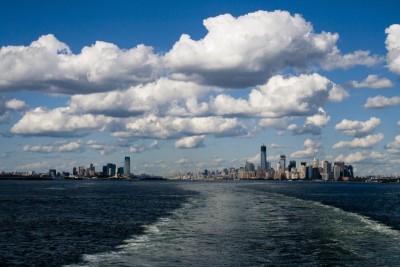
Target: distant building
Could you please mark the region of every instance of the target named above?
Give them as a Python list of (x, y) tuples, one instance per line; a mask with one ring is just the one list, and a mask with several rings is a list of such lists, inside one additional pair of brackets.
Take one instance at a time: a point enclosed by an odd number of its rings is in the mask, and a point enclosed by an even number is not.
[(77, 169), (76, 167), (73, 167), (73, 172), (71, 173), (75, 176), (79, 175), (78, 174)]
[(112, 177), (110, 176), (115, 176), (116, 174), (116, 165), (112, 163), (108, 163), (107, 166), (107, 176)]
[(246, 162), (245, 169), (246, 172), (255, 171), (255, 166), (254, 164), (250, 162)]
[(331, 162), (325, 160), (323, 163), (323, 168), (322, 179), (326, 181), (332, 180), (333, 176), (332, 175), (332, 166)]
[(288, 169), (288, 171), (291, 172), (292, 168), (296, 168), (296, 161), (292, 160), (289, 162)]
[(263, 170), (268, 170), (267, 162), (266, 159), (267, 159), (266, 152), (266, 147), (267, 146), (263, 145), (261, 147), (261, 166)]
[(84, 176), (85, 174), (85, 167), (83, 166), (79, 166), (78, 176), (79, 175), (80, 176)]
[(125, 157), (124, 164), (124, 176), (129, 177), (130, 175), (130, 157)]
[[(344, 177), (344, 162), (340, 161), (338, 162), (334, 162), (334, 176), (335, 180), (337, 180)], [(336, 173), (337, 172), (335, 176), (335, 169), (336, 165), (337, 167)]]
[(336, 181), (340, 179), (341, 177), (340, 173), (340, 169), (339, 165), (334, 165), (333, 172), (333, 177), (335, 181), (336, 179)]
[(58, 175), (56, 173), (56, 169), (50, 169), (49, 172), (49, 176), (52, 176), (50, 177), (54, 178)]
[(118, 177), (119, 176), (124, 176), (125, 175), (124, 168), (125, 167), (119, 167), (117, 170)]
[(284, 155), (280, 155), (280, 168), (284, 171), (286, 168), (286, 156)]

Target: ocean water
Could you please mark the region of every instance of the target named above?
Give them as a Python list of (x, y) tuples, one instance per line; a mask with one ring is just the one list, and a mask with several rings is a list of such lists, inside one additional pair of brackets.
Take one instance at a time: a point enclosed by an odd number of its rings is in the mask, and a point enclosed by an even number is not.
[(372, 266), (398, 266), (400, 262), (400, 184), (338, 183), (251, 181), (151, 182), (102, 181), (0, 181), (0, 265), (13, 266), (215, 266), (357, 266), (365, 264)]

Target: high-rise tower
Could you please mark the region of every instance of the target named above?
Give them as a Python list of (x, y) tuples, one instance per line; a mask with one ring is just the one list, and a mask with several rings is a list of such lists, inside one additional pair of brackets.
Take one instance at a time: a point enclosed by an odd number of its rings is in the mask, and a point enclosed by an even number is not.
[(261, 147), (261, 166), (263, 170), (267, 170), (266, 151), (266, 146), (263, 144)]
[(125, 157), (124, 166), (124, 176), (129, 177), (130, 175), (130, 157)]
[(284, 155), (280, 155), (280, 161), (281, 169), (284, 171), (286, 167), (286, 156)]

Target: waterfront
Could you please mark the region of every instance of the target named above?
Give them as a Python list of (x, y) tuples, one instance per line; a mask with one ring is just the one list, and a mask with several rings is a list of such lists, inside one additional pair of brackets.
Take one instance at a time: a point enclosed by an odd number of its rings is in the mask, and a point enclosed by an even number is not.
[(123, 266), (207, 266), (304, 265), (311, 266), (332, 265), (351, 266), (364, 264), (393, 266), (400, 262), (400, 212), (399, 208), (400, 194), (400, 184), (359, 183), (278, 182), (274, 181), (176, 181), (148, 182), (70, 180), (48, 181), (0, 181), (2, 214), (0, 218), (1, 234), (0, 265), (34, 265)]

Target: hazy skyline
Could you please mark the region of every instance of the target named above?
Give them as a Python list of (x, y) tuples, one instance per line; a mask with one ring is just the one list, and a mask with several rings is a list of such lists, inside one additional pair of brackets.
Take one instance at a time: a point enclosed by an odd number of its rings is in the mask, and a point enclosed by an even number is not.
[(266, 144), (268, 160), (274, 168), (281, 154), (285, 154), (288, 160), (308, 161), (315, 157), (321, 160), (340, 161), (353, 165), (355, 175), (377, 174), (400, 175), (400, 102), (399, 85), (400, 63), (399, 1), (361, 1), (325, 3), (320, 1), (288, 1), (169, 1), (167, 6), (163, 1), (94, 1), (51, 2), (5, 1), (1, 3), (0, 32), (0, 171), (47, 171), (51, 168), (69, 171), (75, 166), (94, 164), (98, 169), (108, 161), (123, 167), (125, 156), (131, 156), (131, 172), (167, 175), (183, 170), (196, 171), (244, 166), (246, 159), (260, 165), (260, 145)]

